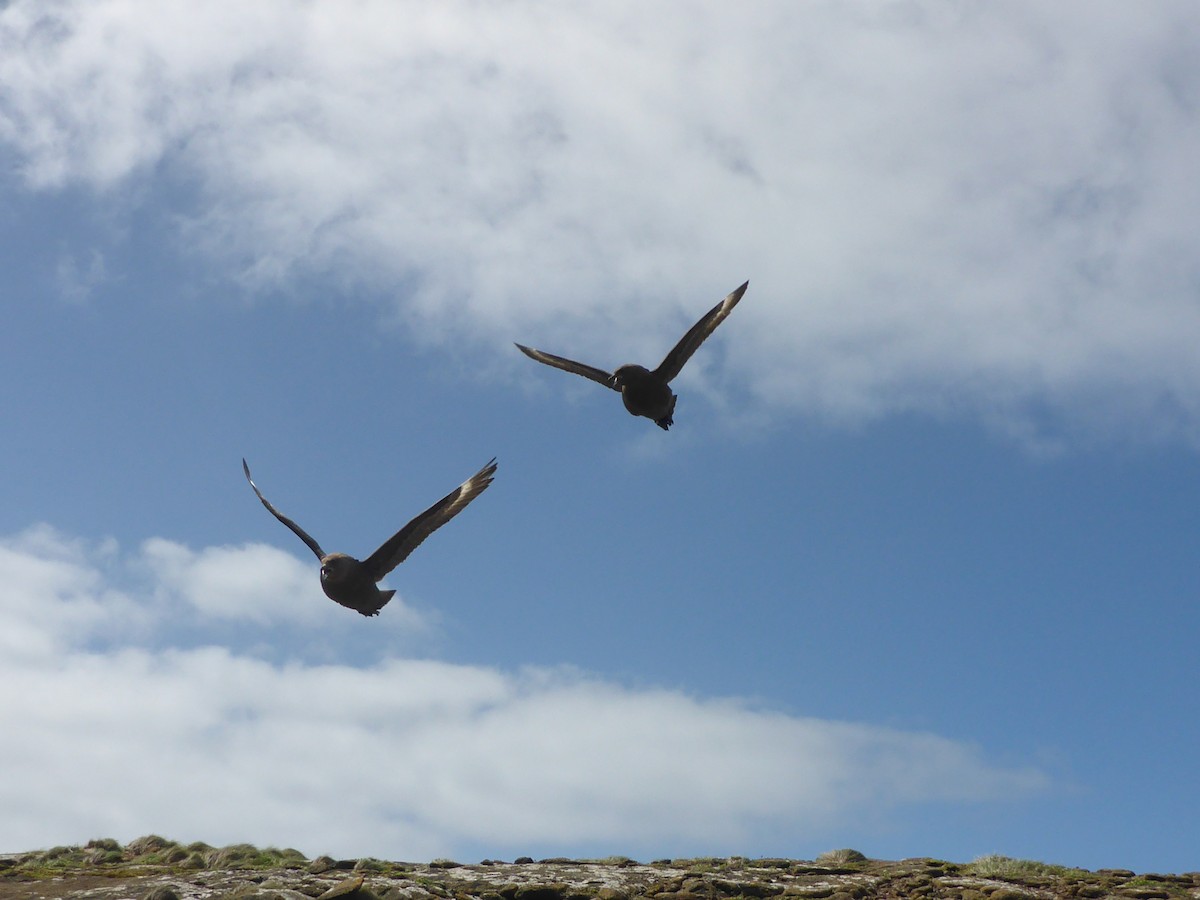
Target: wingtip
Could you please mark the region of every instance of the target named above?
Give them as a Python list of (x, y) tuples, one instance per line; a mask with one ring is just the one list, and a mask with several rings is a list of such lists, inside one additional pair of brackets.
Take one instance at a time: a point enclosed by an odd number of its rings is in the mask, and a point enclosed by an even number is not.
[(246, 459), (243, 456), (242, 461), (243, 470), (246, 478), (252, 482), (251, 475)]
[(741, 300), (748, 287), (749, 282), (748, 280), (731, 292), (714, 308), (714, 312), (718, 311), (722, 318), (730, 312)]

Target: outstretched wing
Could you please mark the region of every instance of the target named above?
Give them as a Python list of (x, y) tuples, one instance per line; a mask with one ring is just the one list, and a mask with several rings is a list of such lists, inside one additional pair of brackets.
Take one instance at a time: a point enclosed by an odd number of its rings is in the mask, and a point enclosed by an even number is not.
[(654, 373), (669, 382), (677, 376), (686, 362), (714, 330), (730, 313), (740, 300), (748, 286), (748, 280), (728, 295), (708, 312), (689, 330), (664, 359)]
[(488, 464), (452, 492), (412, 520), (363, 562), (366, 572), (377, 582), (398, 565), (431, 534), (459, 513), (477, 496), (491, 484), (497, 467), (494, 457)]
[(243, 469), (247, 480), (260, 501), (271, 514), (292, 531), (309, 547), (319, 560), (326, 555), (320, 546), (312, 537), (293, 521), (280, 513), (262, 494), (253, 481), (246, 461), (243, 457)]
[(540, 351), (520, 344), (515, 344), (524, 354), (537, 361), (587, 378), (615, 390), (620, 390), (613, 385), (612, 374), (591, 366)]

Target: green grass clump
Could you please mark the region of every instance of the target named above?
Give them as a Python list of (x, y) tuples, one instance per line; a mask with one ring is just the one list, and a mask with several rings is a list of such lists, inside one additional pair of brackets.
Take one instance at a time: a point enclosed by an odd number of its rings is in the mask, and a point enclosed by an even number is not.
[(145, 857), (161, 853), (166, 849), (177, 846), (176, 842), (171, 841), (156, 834), (150, 834), (135, 839), (126, 846), (126, 852), (132, 858)]
[(707, 857), (699, 857), (682, 860), (671, 860), (670, 864), (685, 869), (691, 874), (708, 874), (722, 871), (727, 868), (727, 860), (723, 858)]
[(87, 859), (87, 863), (94, 866), (110, 866), (119, 864), (125, 861), (124, 853), (120, 850), (105, 850), (96, 848), (90, 851)]
[(192, 852), (175, 841), (169, 840), (157, 835), (151, 834), (131, 841), (125, 848), (125, 858), (139, 865), (177, 866), (188, 860)]
[(963, 867), (966, 873), (984, 877), (1004, 879), (1020, 879), (1032, 877), (1061, 876), (1078, 873), (1082, 870), (1030, 860), (1013, 858), (995, 854), (990, 854), (980, 857)]
[(859, 851), (851, 848), (841, 848), (821, 853), (814, 862), (820, 865), (838, 867), (867, 862), (869, 857)]
[(238, 869), (243, 868), (265, 868), (284, 867), (293, 868), (301, 866), (307, 861), (304, 855), (295, 849), (280, 850), (276, 848), (260, 849), (248, 843), (240, 843), (221, 848), (208, 850), (204, 855), (204, 862), (208, 868)]
[(56, 846), (46, 850), (24, 854), (9, 865), (8, 870), (35, 879), (58, 877), (67, 872), (86, 867), (94, 874), (115, 878), (144, 874), (151, 867), (173, 870), (201, 870), (210, 866), (229, 869), (300, 868), (307, 864), (307, 858), (299, 850), (270, 848), (261, 850), (249, 844), (240, 844), (218, 849), (200, 841), (186, 846), (153, 834), (135, 839), (125, 846), (111, 838), (92, 839), (84, 846)]
[(593, 865), (618, 866), (623, 866), (636, 865), (636, 861), (627, 856), (621, 855), (613, 855), (601, 858), (587, 858), (579, 860), (581, 863)]

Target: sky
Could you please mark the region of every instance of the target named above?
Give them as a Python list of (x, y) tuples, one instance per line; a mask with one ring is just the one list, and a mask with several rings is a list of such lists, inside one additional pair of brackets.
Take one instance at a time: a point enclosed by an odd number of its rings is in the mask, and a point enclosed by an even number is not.
[[(0, 851), (148, 835), (402, 860), (543, 857), (813, 856), (847, 846), (876, 858), (1012, 856), (1065, 865), (1170, 872), (1197, 870), (1200, 611), (1200, 8), (1193, 3), (664, 2), (587, 5), (313, 0), (14, 0), (0, 5), (0, 376)], [(361, 557), (495, 456), (496, 482), (383, 581), (399, 593), (374, 619), (326, 600), (311, 553), (259, 505), (240, 471), (245, 456), (263, 493), (326, 547)], [(514, 341), (611, 369), (630, 361), (655, 366), (698, 316), (748, 278), (746, 296), (672, 384), (680, 397), (669, 433), (626, 413), (615, 393), (520, 355)]]

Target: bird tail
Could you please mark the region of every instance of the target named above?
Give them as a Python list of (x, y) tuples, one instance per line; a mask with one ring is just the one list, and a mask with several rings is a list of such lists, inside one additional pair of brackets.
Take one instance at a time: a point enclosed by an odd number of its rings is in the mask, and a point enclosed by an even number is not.
[(393, 597), (396, 592), (393, 588), (392, 590), (382, 590), (378, 591), (377, 602), (373, 607), (361, 608), (363, 607), (355, 607), (362, 615), (370, 617), (378, 615), (380, 611)]
[(678, 399), (677, 395), (672, 394), (670, 403), (670, 407), (664, 416), (656, 420), (656, 424), (664, 430), (668, 430), (673, 423), (673, 413)]

